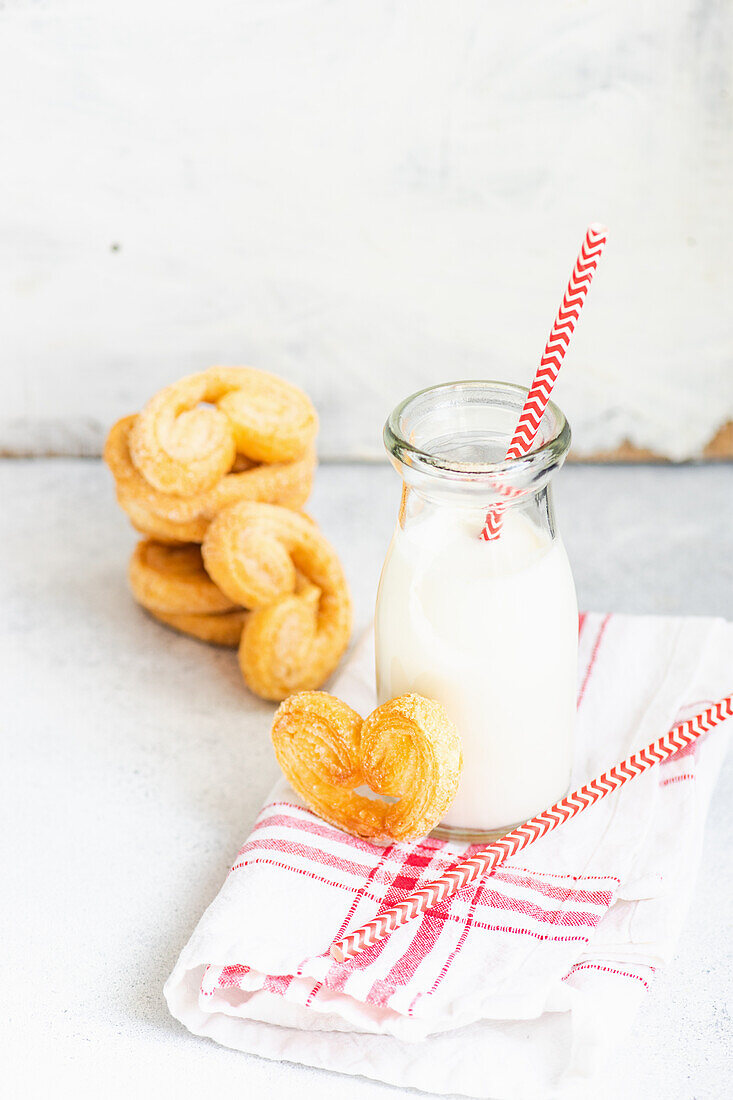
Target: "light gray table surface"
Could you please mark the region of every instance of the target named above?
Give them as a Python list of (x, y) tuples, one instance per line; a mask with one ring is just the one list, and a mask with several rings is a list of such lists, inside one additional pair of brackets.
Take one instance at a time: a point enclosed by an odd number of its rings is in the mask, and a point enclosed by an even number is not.
[[(151, 621), (131, 600), (125, 582), (126, 561), (135, 537), (116, 505), (109, 474), (96, 460), (49, 459), (0, 462), (0, 492), (4, 522), (0, 642), (3, 725), (0, 940), (5, 963), (0, 1052), (7, 1095), (21, 1097), (295, 1096), (302, 1100), (351, 1097), (385, 1100), (402, 1092), (381, 1084), (238, 1054), (191, 1035), (169, 1016), (160, 989), (203, 909), (213, 897), (277, 772), (267, 735), (272, 706), (247, 695), (233, 655), (178, 636)], [(567, 467), (560, 476), (557, 507), (583, 607), (593, 610), (733, 616), (733, 465), (698, 467)], [(629, 1037), (611, 1067), (609, 1093), (638, 1099), (713, 1100), (731, 1095), (729, 1008), (732, 1000), (730, 926), (733, 767), (729, 759), (713, 799), (695, 899), (673, 963), (657, 978)], [(399, 478), (385, 465), (327, 465), (320, 468), (310, 509), (341, 554), (355, 597), (357, 628), (367, 625), (399, 498)]]

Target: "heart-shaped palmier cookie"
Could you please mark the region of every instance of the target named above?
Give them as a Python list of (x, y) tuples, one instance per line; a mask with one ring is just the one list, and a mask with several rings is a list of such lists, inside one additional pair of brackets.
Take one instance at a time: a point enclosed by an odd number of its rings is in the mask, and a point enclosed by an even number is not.
[(347, 646), (351, 630), (352, 610), (348, 585), (335, 550), (309, 517), (279, 506), (245, 501), (234, 504), (220, 512), (208, 527), (201, 549), (207, 574), (232, 601), (251, 609), (239, 648), (239, 664), (248, 687), (259, 697), (280, 701), (292, 693), (320, 688), (334, 671)]
[(299, 388), (268, 372), (246, 367), (214, 367), (186, 377), (158, 392), (141, 411), (129, 430), (129, 453), (133, 464), (149, 485), (165, 494), (176, 494), (185, 497), (208, 490), (232, 470), (238, 453), (256, 462), (276, 463), (292, 461), (313, 445), (318, 426), (316, 413), (309, 399)]
[[(313, 812), (339, 828), (363, 838), (378, 841), (410, 841), (427, 835), (443, 816), (456, 794), (462, 766), (461, 738), (439, 702), (409, 693), (384, 703), (363, 720), (355, 711), (333, 695), (322, 692), (303, 692), (287, 698), (277, 710), (272, 727), (272, 738), (277, 759), (287, 779)], [(357, 790), (365, 785), (382, 798), (371, 798)]]
[(310, 495), (316, 463), (315, 451), (312, 445), (293, 461), (274, 463), (256, 463), (239, 454), (230, 472), (226, 474), (209, 490), (186, 496), (162, 492), (148, 483), (131, 460), (128, 440), (137, 420), (137, 416), (127, 416), (115, 423), (109, 433), (104, 450), (104, 458), (115, 479), (118, 501), (136, 528), (160, 541), (201, 542), (211, 519), (223, 509), (240, 500), (265, 501), (298, 510)]

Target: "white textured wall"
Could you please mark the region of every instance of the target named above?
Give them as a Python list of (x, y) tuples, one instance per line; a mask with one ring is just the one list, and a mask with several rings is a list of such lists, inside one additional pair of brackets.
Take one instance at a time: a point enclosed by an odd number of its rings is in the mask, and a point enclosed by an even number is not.
[(251, 363), (282, 372), (310, 389), (322, 413), (324, 454), (379, 452), (381, 424), (391, 405), (409, 391), (446, 378), (491, 375), (529, 381), (587, 221), (609, 222), (613, 236), (558, 389), (581, 450), (612, 446), (624, 437), (679, 457), (694, 453), (733, 412), (733, 344), (730, 277), (732, 184), (731, 5), (724, 0), (522, 0), (328, 2), (309, 0), (7, 0), (0, 4), (0, 259), (1, 366), (0, 447), (95, 450), (111, 418), (137, 407), (159, 385), (212, 362)]

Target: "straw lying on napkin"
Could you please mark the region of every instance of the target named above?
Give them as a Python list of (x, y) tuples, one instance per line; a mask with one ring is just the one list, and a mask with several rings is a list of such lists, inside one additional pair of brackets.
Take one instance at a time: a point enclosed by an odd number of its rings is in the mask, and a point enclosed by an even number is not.
[[(469, 848), (435, 840), (376, 847), (333, 829), (306, 810), (283, 780), (273, 791), (219, 893), (201, 919), (164, 989), (170, 1011), (191, 1030), (237, 1049), (422, 1089), (510, 1100), (582, 1093), (630, 1022), (657, 968), (669, 959), (693, 888), (706, 812), (732, 723), (728, 721), (691, 748), (635, 780), (505, 863), (496, 874), (468, 888), (347, 963), (337, 964), (327, 954), (331, 942), (439, 874)], [(584, 615), (580, 621), (578, 724), (574, 787), (733, 689), (733, 626), (720, 620)], [(373, 639), (368, 635), (356, 650), (332, 690), (365, 716), (374, 708)]]

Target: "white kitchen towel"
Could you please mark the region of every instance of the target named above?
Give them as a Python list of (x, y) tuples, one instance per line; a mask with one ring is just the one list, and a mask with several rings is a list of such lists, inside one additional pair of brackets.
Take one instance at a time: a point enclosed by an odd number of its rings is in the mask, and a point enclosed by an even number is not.
[[(470, 848), (429, 838), (416, 844), (371, 845), (336, 830), (310, 813), (283, 780), (270, 795), (219, 893), (201, 919), (164, 989), (170, 1011), (192, 1031), (236, 1049), (425, 1090), (507, 1100), (586, 1096), (610, 1050), (628, 1028), (656, 970), (669, 959), (694, 887), (706, 813), (732, 723), (728, 721), (664, 764), (654, 768), (506, 862), (492, 877), (473, 885), (348, 962), (339, 965), (328, 956), (329, 944), (443, 871)], [(733, 689), (733, 626), (720, 620), (588, 615), (580, 616), (578, 719), (574, 788)], [(332, 688), (364, 716), (375, 706), (371, 634), (363, 639)]]

